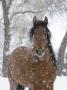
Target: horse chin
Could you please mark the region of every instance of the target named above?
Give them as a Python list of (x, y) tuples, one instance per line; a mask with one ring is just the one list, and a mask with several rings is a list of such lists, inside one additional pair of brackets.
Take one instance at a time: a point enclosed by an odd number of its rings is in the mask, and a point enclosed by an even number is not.
[(45, 52), (45, 51), (40, 55), (36, 53), (32, 55), (33, 54), (31, 54), (29, 59), (30, 63), (37, 63), (44, 60)]

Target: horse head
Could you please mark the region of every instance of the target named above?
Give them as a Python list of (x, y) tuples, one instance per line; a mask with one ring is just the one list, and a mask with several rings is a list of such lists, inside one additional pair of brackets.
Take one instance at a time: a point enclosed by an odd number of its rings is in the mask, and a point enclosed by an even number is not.
[(50, 32), (47, 27), (48, 22), (48, 18), (46, 16), (44, 20), (44, 21), (39, 20), (39, 22), (36, 17), (37, 16), (34, 16), (33, 21), (33, 26), (30, 32), (30, 38), (33, 39), (34, 44), (34, 48), (37, 55), (40, 56), (44, 55), (45, 54), (45, 50), (48, 46), (50, 39)]

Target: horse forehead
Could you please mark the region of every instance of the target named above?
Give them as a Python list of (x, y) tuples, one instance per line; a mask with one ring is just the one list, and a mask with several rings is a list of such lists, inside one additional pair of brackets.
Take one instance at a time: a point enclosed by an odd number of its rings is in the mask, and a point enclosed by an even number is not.
[(44, 29), (45, 27), (42, 25), (40, 25), (36, 28), (40, 29)]
[(36, 32), (39, 34), (44, 34), (45, 28), (42, 26), (40, 26), (36, 28)]

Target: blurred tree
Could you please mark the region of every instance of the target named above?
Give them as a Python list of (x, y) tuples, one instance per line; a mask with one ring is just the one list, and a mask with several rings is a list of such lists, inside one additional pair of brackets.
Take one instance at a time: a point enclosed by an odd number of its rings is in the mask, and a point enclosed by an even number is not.
[(3, 13), (4, 23), (4, 42), (3, 55), (3, 76), (7, 76), (7, 68), (8, 64), (7, 66), (8, 62), (7, 64), (9, 56), (8, 52), (9, 52), (10, 38), (10, 33), (9, 28), (10, 24), (8, 16), (9, 14), (9, 9), (11, 5), (12, 1), (13, 0), (8, 0), (9, 3), (7, 5), (6, 0), (2, 0)]
[(67, 61), (65, 64), (64, 61), (64, 57), (65, 51), (67, 44), (67, 31), (63, 39), (60, 47), (59, 50), (57, 63), (58, 69), (58, 75), (65, 75), (66, 77), (67, 73)]

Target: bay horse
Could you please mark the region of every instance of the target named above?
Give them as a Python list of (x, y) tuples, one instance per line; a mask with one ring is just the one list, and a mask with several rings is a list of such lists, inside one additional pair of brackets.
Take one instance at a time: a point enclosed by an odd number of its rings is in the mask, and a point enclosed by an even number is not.
[(17, 48), (11, 53), (9, 62), (8, 71), (8, 76), (10, 84), (10, 90), (24, 90), (24, 87), (28, 87), (29, 89), (30, 90), (53, 90), (53, 84), (55, 80), (56, 76), (56, 73), (57, 69), (55, 56), (51, 45), (50, 39), (51, 35), (49, 30), (47, 26), (48, 22), (48, 17), (47, 19), (46, 15), (44, 21), (40, 20), (37, 20), (36, 16), (34, 16), (33, 21), (33, 26), (30, 31), (30, 42), (32, 39), (33, 43), (33, 48), (29, 47), (19, 47)]

